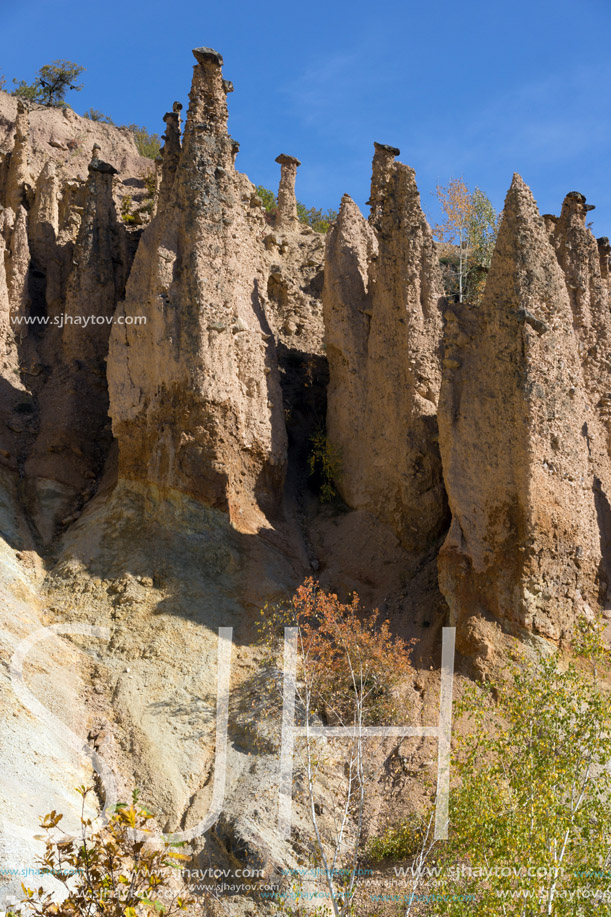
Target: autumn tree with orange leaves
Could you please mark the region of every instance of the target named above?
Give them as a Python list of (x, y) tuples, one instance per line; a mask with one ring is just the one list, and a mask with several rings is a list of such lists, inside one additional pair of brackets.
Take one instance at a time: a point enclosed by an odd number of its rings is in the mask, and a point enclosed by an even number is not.
[[(498, 215), (486, 194), (477, 187), (472, 193), (463, 179), (451, 179), (446, 187), (438, 185), (436, 191), (444, 217), (443, 221), (434, 228), (433, 233), (437, 240), (457, 247), (458, 253), (457, 277), (458, 283), (457, 297), (461, 303), (466, 299), (477, 301), (481, 296), (495, 243), (498, 230)], [(454, 292), (447, 288), (446, 293)]]
[[(374, 761), (370, 746), (365, 755), (365, 743), (372, 743), (363, 730), (368, 726), (392, 724), (400, 714), (398, 687), (414, 673), (409, 660), (409, 646), (403, 639), (392, 634), (388, 621), (381, 620), (378, 610), (366, 611), (355, 593), (348, 602), (341, 602), (337, 595), (325, 592), (313, 578), (308, 578), (285, 605), (263, 608), (260, 630), (263, 641), (278, 661), (282, 648), (281, 639), (285, 627), (295, 627), (297, 636), (297, 693), (305, 734), (303, 757), (305, 794), (312, 822), (315, 862), (326, 882), (330, 911), (324, 908), (315, 913), (330, 913), (335, 917), (346, 917), (356, 913), (355, 906), (367, 790), (372, 785)], [(345, 765), (341, 775), (326, 758), (337, 742), (341, 742)], [(344, 728), (340, 738), (326, 738), (324, 745), (314, 728), (322, 723), (326, 726)], [(288, 906), (285, 900), (281, 913), (294, 917), (303, 911)], [(327, 822), (326, 830), (320, 818), (324, 811)]]

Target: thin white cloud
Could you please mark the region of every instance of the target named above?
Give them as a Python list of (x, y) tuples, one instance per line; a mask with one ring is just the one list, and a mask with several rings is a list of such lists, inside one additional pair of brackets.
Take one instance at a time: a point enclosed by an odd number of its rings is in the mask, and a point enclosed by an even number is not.
[(369, 79), (362, 66), (362, 56), (354, 50), (349, 53), (344, 52), (311, 61), (300, 76), (285, 86), (284, 90), (298, 118), (308, 126), (323, 123), (328, 117), (337, 118), (351, 107), (355, 95), (367, 86)]

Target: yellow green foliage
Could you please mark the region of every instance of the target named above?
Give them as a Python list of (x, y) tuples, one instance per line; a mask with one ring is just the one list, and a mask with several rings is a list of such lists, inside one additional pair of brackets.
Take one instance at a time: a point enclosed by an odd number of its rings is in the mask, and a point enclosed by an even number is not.
[(172, 872), (181, 870), (181, 861), (189, 859), (177, 850), (179, 846), (157, 838), (151, 827), (152, 814), (138, 803), (137, 793), (133, 794), (132, 805), (119, 804), (103, 828), (93, 833), (93, 820), (85, 816), (85, 802), (92, 788), (79, 787), (78, 792), (82, 796), (81, 831), (80, 838), (66, 834), (58, 827), (64, 816), (54, 810), (43, 817), (40, 824), (45, 834), (45, 851), (39, 861), (41, 873), (51, 875), (63, 885), (67, 895), (59, 905), (53, 895), (40, 887), (34, 890), (22, 885), (24, 896), (21, 909), (13, 914), (41, 917), (143, 917), (148, 914), (170, 917), (188, 909), (195, 902), (185, 894), (180, 894), (174, 888), (181, 885)]
[(336, 485), (341, 477), (342, 469), (341, 451), (329, 441), (324, 431), (320, 430), (313, 434), (310, 441), (311, 449), (308, 458), (308, 466), (310, 475), (318, 474), (321, 480), (320, 491), (321, 502), (330, 502), (336, 495)]
[(367, 852), (372, 861), (379, 862), (386, 860), (402, 860), (416, 855), (422, 847), (426, 832), (426, 827), (418, 817), (415, 816), (396, 825), (389, 826), (381, 835), (370, 838), (367, 847)]

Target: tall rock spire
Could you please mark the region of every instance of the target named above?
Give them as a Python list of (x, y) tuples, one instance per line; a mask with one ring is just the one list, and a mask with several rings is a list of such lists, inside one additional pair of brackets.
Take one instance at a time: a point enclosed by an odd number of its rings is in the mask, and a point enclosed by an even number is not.
[(113, 167), (99, 158), (97, 146), (90, 164), (83, 215), (73, 254), (73, 269), (68, 279), (64, 308), (64, 324), (50, 326), (43, 346), (52, 351), (53, 369), (50, 377), (39, 396), (40, 426), (39, 433), (25, 466), (34, 522), (44, 540), (49, 540), (55, 532), (56, 524), (80, 508), (92, 491), (92, 484), (102, 471), (112, 439), (108, 414), (108, 395), (106, 379), (106, 360), (110, 330), (117, 301), (123, 296), (129, 267), (125, 231), (118, 218), (113, 199)]
[(172, 111), (165, 114), (163, 119), (166, 125), (165, 133), (163, 137), (164, 143), (161, 153), (161, 181), (157, 208), (159, 212), (165, 209), (171, 201), (175, 177), (181, 153), (181, 114), (182, 106), (179, 102), (175, 102)]
[(372, 173), (369, 206), (370, 204), (370, 223), (376, 228), (380, 222), (389, 187), (396, 165), (395, 160), (400, 154), (400, 149), (388, 145), (374, 142), (374, 155), (372, 165)]
[(597, 239), (597, 244), (599, 255), (600, 271), (601, 277), (606, 284), (609, 291), (609, 287), (611, 272), (611, 245), (608, 237), (601, 237)]
[(11, 208), (16, 213), (21, 205), (25, 202), (26, 193), (31, 183), (29, 168), (30, 143), (29, 134), (29, 115), (27, 107), (22, 101), (18, 99), (14, 144), (9, 161), (5, 192), (6, 206)]
[(12, 268), (10, 250), (7, 258), (7, 249), (4, 232), (10, 232), (10, 227), (3, 225), (7, 215), (12, 215), (12, 210), (5, 210), (0, 216), (0, 415), (0, 468), (9, 468), (14, 471), (18, 469), (24, 446), (29, 440), (29, 434), (33, 418), (32, 403), (22, 379), (21, 369), (22, 359), (20, 342), (23, 335), (23, 327), (15, 322), (20, 310), (10, 291), (11, 285), (7, 276), (7, 265)]
[(47, 160), (41, 171), (36, 183), (34, 201), (30, 214), (29, 233), (32, 254), (39, 262), (45, 262), (50, 247), (53, 253), (59, 230), (59, 187), (56, 166), (53, 160)]
[[(30, 299), (29, 280), (29, 273), (31, 257), (28, 236), (28, 220), (25, 208), (21, 204), (17, 210), (10, 234), (9, 250), (10, 254), (7, 267), (7, 280), (12, 314), (24, 316), (29, 312)], [(22, 336), (21, 330), (17, 336)], [(8, 215), (13, 211), (7, 210)]]
[[(221, 74), (222, 57), (211, 49), (198, 48), (182, 149), (169, 205), (156, 216), (142, 237), (128, 286), (125, 303), (112, 330), (108, 369), (113, 430), (119, 444), (119, 477), (180, 491), (228, 512), (236, 527), (250, 532), (266, 524), (266, 516), (278, 512), (283, 485), (287, 444), (275, 349), (263, 310), (262, 294), (267, 284), (263, 247), (259, 240), (265, 223), (251, 183), (233, 169), (234, 144), (227, 132), (227, 93), (231, 87)], [(136, 324), (136, 316), (143, 316), (146, 323)]]
[(570, 305), (562, 273), (530, 190), (516, 174), (510, 188), (482, 302), (478, 308), (455, 307), (447, 313), (444, 368), (439, 414), (440, 448), (453, 521), (439, 556), (440, 585), (458, 628), (458, 649), (471, 656), (487, 654), (486, 619), (515, 635), (531, 632), (557, 640), (569, 632), (580, 614), (588, 614), (598, 599), (601, 549), (590, 455), (591, 443), (601, 435), (586, 396)]
[(54, 160), (47, 160), (37, 179), (33, 204), (29, 214), (28, 231), (31, 259), (30, 291), (33, 311), (49, 313), (48, 305), (60, 296), (61, 268), (61, 255), (58, 245), (59, 223), (59, 186), (56, 168)]
[(370, 270), (373, 257), (377, 256), (378, 246), (376, 235), (352, 198), (346, 193), (342, 199), (337, 220), (329, 229), (326, 242), (323, 299), (326, 349), (330, 374), (327, 396), (327, 433), (329, 440), (341, 456), (342, 474), (338, 486), (345, 501), (351, 506), (358, 507), (366, 498), (365, 467), (361, 434), (364, 418), (362, 413), (366, 403), (368, 338), (371, 321)]
[(19, 364), (14, 327), (11, 321), (12, 313), (5, 267), (6, 255), (6, 244), (3, 236), (0, 231), (0, 376), (10, 378), (9, 374), (13, 374), (13, 385), (15, 381), (14, 376), (18, 374)]
[(295, 189), (297, 169), (301, 164), (297, 158), (284, 154), (280, 154), (275, 161), (281, 165), (281, 175), (277, 197), (278, 205), (276, 219), (276, 227), (280, 229), (293, 227), (298, 223), (297, 204)]
[(336, 226), (329, 231), (323, 297), (330, 376), (327, 423), (329, 439), (343, 457), (339, 489), (350, 507), (369, 511), (391, 524), (405, 545), (414, 550), (426, 549), (443, 531), (447, 515), (438, 450), (436, 412), (440, 381), (441, 281), (432, 234), (422, 211), (413, 169), (394, 161), (398, 149), (376, 144), (373, 166), (370, 222), (366, 223), (351, 199), (345, 196)]
[(586, 224), (587, 215), (595, 207), (586, 203), (586, 197), (578, 192), (570, 192), (564, 199), (560, 217), (556, 222), (552, 238), (559, 262), (564, 272), (584, 376), (589, 396), (607, 430), (608, 448), (611, 452), (611, 366), (608, 361), (611, 350), (611, 301), (607, 277), (602, 275), (607, 273), (604, 241), (599, 245)]

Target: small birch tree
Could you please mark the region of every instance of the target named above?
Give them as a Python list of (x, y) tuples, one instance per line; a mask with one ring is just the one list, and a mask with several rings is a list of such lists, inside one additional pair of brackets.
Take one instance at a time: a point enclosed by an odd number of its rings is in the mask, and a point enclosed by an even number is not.
[(489, 267), (498, 229), (498, 215), (486, 194), (477, 187), (472, 193), (462, 178), (450, 180), (447, 187), (438, 185), (436, 191), (445, 219), (433, 229), (436, 240), (456, 246), (458, 250), (458, 301), (462, 303), (467, 298), (478, 300), (483, 287), (483, 279)]
[(459, 740), (454, 767), (459, 784), (452, 797), (450, 817), (451, 839), (441, 854), (451, 879), (453, 864), (471, 867), (472, 871), (463, 869), (444, 885), (449, 894), (444, 913), (452, 917), (475, 914), (481, 917), (546, 915), (550, 917), (571, 917), (606, 913), (611, 901), (611, 694), (599, 678), (601, 662), (600, 640), (581, 641), (590, 663), (588, 672), (574, 663), (565, 665), (558, 652), (515, 668), (510, 682), (497, 688), (495, 701), (490, 687), (473, 686), (464, 699), (461, 710), (473, 727)]

